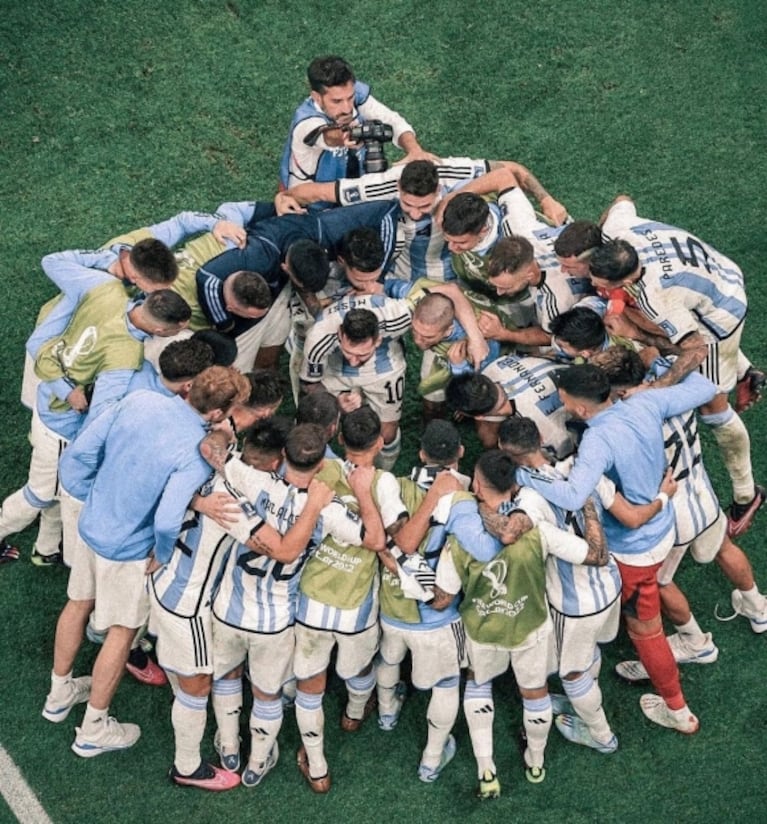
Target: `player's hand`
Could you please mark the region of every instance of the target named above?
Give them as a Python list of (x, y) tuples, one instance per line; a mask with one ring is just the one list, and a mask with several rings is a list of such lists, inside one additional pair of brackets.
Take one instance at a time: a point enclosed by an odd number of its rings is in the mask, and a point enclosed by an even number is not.
[(435, 495), (441, 497), (448, 494), (463, 490), (462, 482), (449, 470), (443, 470), (437, 474), (432, 483), (430, 490), (433, 490)]
[(489, 348), (487, 342), (484, 338), (475, 339), (470, 337), (467, 341), (467, 359), (471, 362), (475, 369), (479, 369), (482, 363), (489, 354)]
[(673, 471), (670, 466), (666, 471), (662, 480), (659, 491), (665, 493), (670, 499), (675, 494), (678, 488), (678, 483), (673, 476)]
[(540, 201), (541, 209), (544, 215), (556, 226), (563, 225), (568, 216), (568, 212), (566, 208), (549, 194)]
[(610, 335), (625, 337), (632, 339), (637, 339), (638, 331), (635, 325), (627, 318), (625, 314), (609, 311), (604, 317), (604, 324), (607, 331)]
[(504, 331), (504, 327), (497, 315), (487, 311), (481, 311), (478, 320), (478, 325), (481, 332), (486, 338), (495, 339), (500, 339)]
[(313, 478), (310, 483), (307, 490), (308, 494), (307, 500), (307, 504), (316, 505), (317, 509), (320, 510), (329, 504), (333, 499), (335, 494), (332, 488), (320, 480)]
[(372, 466), (366, 467), (356, 466), (347, 476), (347, 480), (352, 491), (358, 499), (361, 493), (370, 493), (375, 475), (375, 468)]
[(214, 492), (205, 496), (196, 496), (193, 502), (193, 507), (197, 512), (210, 518), (224, 529), (238, 522), (241, 511), (236, 499), (226, 492)]
[(287, 192), (279, 192), (275, 195), (274, 202), (275, 208), (278, 216), (289, 214), (307, 214), (307, 209), (300, 204), (298, 200)]
[(228, 220), (219, 220), (213, 227), (212, 233), (218, 242), (225, 246), (229, 240), (236, 248), (244, 248), (246, 244), (247, 236), (245, 229)]
[(150, 575), (152, 574), (163, 566), (154, 556), (155, 555), (150, 555), (147, 559), (145, 570), (145, 575)]
[(346, 414), (360, 408), (362, 405), (362, 396), (360, 392), (352, 389), (351, 391), (339, 393), (337, 397), (339, 407), (342, 413)]
[(393, 165), (404, 165), (415, 160), (426, 160), (436, 164), (440, 163), (440, 158), (432, 153), (426, 151), (419, 146), (406, 154)]
[(448, 349), (446, 355), (447, 360), (452, 364), (457, 365), (466, 363), (468, 359), (467, 347), (468, 343), (466, 339), (453, 342)]
[(66, 400), (74, 410), (80, 413), (85, 413), (88, 409), (89, 404), (83, 387), (76, 387), (67, 395)]
[(621, 392), (621, 398), (625, 400), (634, 395), (642, 391), (650, 389), (654, 385), (644, 382), (636, 386), (627, 388)]

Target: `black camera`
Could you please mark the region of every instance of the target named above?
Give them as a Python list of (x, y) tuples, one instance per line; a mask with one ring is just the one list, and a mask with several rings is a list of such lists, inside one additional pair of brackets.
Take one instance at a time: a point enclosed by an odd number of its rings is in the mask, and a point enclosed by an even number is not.
[(390, 125), (378, 120), (372, 120), (347, 128), (351, 140), (365, 143), (365, 156), (364, 169), (365, 173), (382, 172), (387, 170), (388, 164), (384, 151), (383, 144), (393, 141), (393, 129)]

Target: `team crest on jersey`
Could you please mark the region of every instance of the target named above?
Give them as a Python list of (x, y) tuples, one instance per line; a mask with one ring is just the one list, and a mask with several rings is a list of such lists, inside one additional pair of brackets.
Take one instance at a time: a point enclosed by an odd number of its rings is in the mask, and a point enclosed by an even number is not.
[(482, 572), (482, 576), (490, 581), (491, 587), (490, 598), (493, 599), (506, 595), (508, 591), (504, 582), (507, 576), (508, 568), (506, 561), (502, 559), (496, 559), (487, 565)]
[(318, 363), (309, 363), (308, 368), (308, 377), (316, 379), (322, 378), (323, 370), (322, 364)]
[(666, 334), (670, 339), (677, 334), (677, 330), (675, 326), (667, 320), (663, 320), (658, 324), (660, 327)]
[(359, 187), (355, 186), (351, 187), (344, 192), (343, 199), (347, 205), (352, 204), (361, 203), (361, 193)]
[(93, 351), (98, 339), (97, 329), (93, 326), (89, 326), (82, 333), (77, 340), (70, 346), (66, 346), (64, 340), (60, 341), (53, 350), (55, 355), (66, 370), (71, 368), (80, 356), (86, 355)]

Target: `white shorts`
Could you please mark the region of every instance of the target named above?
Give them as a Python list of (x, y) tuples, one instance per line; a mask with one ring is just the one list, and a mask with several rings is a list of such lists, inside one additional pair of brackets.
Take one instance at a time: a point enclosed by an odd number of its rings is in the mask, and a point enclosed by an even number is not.
[(157, 636), (156, 649), (158, 663), (163, 669), (174, 672), (183, 677), (190, 677), (202, 674), (211, 674), (213, 670), (212, 620), (210, 611), (206, 608), (193, 618), (179, 616), (165, 609), (157, 599), (151, 584), (149, 590), (150, 603), (149, 632)]
[(41, 382), (34, 370), (34, 360), (25, 350), (25, 356), (20, 399), (23, 405), (31, 410), (35, 407), (37, 395), (37, 388)]
[(386, 664), (397, 664), (402, 662), (409, 650), (411, 654), (412, 668), (411, 676), (413, 685), (420, 690), (428, 690), (444, 679), (459, 676), (461, 667), (466, 666), (466, 640), (463, 625), (460, 619), (448, 625), (429, 630), (407, 630), (382, 623), (382, 634), (379, 655)]
[(691, 555), (696, 562), (703, 564), (711, 562), (716, 556), (720, 550), (726, 535), (727, 521), (724, 512), (720, 509), (719, 514), (715, 521), (701, 533), (689, 544), (674, 546), (659, 570), (657, 576), (659, 586), (665, 586), (671, 582), (688, 547)]
[(112, 626), (120, 626), (137, 629), (147, 624), (149, 613), (149, 601), (146, 571), (147, 559), (132, 561), (113, 561), (100, 556), (84, 544), (83, 549), (76, 554), (70, 574), (67, 595), (70, 600), (95, 600), (95, 606), (91, 621), (94, 627), (105, 630)]
[(238, 354), (233, 366), (243, 372), (252, 371), (255, 358), (261, 347), (280, 346), (284, 344), (290, 331), (291, 319), (288, 304), (291, 288), (285, 287), (275, 300), (262, 320), (235, 338), (238, 349)]
[(739, 347), (744, 324), (742, 322), (737, 330), (725, 340), (708, 341), (707, 346), (707, 357), (698, 369), (702, 374), (716, 384), (721, 393), (728, 393), (734, 389), (737, 382)]
[(251, 684), (264, 694), (275, 695), (280, 693), (283, 686), (292, 676), (295, 641), (295, 628), (291, 625), (280, 632), (272, 634), (251, 632), (230, 626), (213, 617), (213, 650), (214, 678), (220, 679), (241, 665), (247, 657)]
[(321, 630), (297, 624), (295, 628), (295, 638), (296, 644), (294, 666), (294, 672), (297, 679), (306, 680), (326, 670), (329, 664), (333, 648), (337, 643), (336, 670), (338, 676), (344, 680), (357, 676), (370, 665), (378, 649), (379, 633), (379, 626), (376, 624), (358, 633), (352, 634), (337, 633), (330, 630)]
[(611, 605), (597, 614), (580, 617), (566, 616), (558, 612), (552, 606), (550, 609), (554, 625), (555, 640), (559, 662), (558, 673), (563, 677), (571, 673), (586, 672), (593, 662), (597, 645), (612, 642), (615, 638), (618, 631), (621, 611), (620, 598), (616, 599)]
[(60, 455), (70, 442), (50, 429), (41, 421), (35, 407), (32, 413), (31, 427), (29, 438), (32, 448), (27, 485), (30, 491), (42, 502), (50, 502), (57, 498), (59, 490), (58, 481), (58, 466)]
[(400, 422), (404, 392), (405, 370), (404, 366), (362, 382), (354, 378), (348, 378), (326, 373), (322, 379), (322, 385), (328, 392), (336, 397), (340, 394), (351, 391), (357, 391), (361, 393), (364, 401), (377, 413), (382, 422)]
[(540, 628), (529, 635), (523, 644), (511, 649), (494, 645), (481, 644), (473, 641), (467, 633), (466, 642), (469, 664), (474, 674), (474, 680), (479, 684), (487, 683), (503, 673), (511, 666), (520, 689), (537, 689), (545, 686), (549, 675), (557, 670), (556, 659), (556, 648), (552, 623), (549, 618)]
[(61, 487), (60, 492), (60, 507), (63, 542), (62, 546), (64, 563), (72, 569), (74, 560), (78, 553), (87, 552), (87, 547), (80, 536), (78, 529), (78, 519), (84, 503), (70, 495)]

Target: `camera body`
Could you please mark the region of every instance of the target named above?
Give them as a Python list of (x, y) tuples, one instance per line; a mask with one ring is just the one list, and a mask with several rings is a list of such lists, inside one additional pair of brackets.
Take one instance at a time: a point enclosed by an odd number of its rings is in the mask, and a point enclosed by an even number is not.
[(393, 129), (390, 125), (378, 120), (370, 120), (348, 128), (348, 132), (351, 140), (364, 143), (366, 150), (365, 154), (364, 169), (365, 173), (382, 172), (388, 170), (388, 164), (385, 154), (383, 144), (393, 141)]

